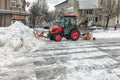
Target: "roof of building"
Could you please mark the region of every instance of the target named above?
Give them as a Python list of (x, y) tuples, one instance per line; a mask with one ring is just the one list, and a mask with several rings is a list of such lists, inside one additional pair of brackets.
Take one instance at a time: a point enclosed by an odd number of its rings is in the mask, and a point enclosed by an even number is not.
[(94, 9), (99, 7), (99, 0), (80, 0), (78, 1), (79, 5), (79, 9)]
[(21, 11), (9, 10), (0, 9), (0, 14), (17, 14), (26, 15), (30, 15), (30, 14), (24, 11)]
[(68, 2), (68, 0), (65, 1), (56, 5), (55, 6), (55, 7), (60, 6), (60, 5)]

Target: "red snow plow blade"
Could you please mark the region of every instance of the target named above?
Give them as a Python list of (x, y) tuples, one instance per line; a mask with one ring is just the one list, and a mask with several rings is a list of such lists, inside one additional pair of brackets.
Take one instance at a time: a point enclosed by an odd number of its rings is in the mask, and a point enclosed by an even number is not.
[(38, 31), (33, 31), (34, 37), (38, 39), (43, 38), (44, 38), (44, 30), (40, 33), (36, 32)]

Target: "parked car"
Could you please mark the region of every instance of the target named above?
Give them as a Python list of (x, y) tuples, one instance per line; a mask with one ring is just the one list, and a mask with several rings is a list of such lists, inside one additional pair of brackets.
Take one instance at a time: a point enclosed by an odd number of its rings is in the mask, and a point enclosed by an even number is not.
[(103, 28), (104, 27), (100, 27), (93, 25), (94, 26), (90, 26), (89, 28), (95, 30), (102, 30)]

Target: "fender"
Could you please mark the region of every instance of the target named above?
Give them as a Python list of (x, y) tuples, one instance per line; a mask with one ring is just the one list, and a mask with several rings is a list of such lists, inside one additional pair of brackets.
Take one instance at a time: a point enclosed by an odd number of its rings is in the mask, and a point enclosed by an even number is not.
[[(72, 30), (78, 30), (79, 31), (77, 27), (74, 28), (70, 30), (69, 34), (71, 33)], [(79, 33), (80, 33), (80, 32)]]
[(55, 35), (53, 34), (61, 33), (63, 31), (63, 27), (61, 26), (52, 26), (50, 29), (50, 34)]

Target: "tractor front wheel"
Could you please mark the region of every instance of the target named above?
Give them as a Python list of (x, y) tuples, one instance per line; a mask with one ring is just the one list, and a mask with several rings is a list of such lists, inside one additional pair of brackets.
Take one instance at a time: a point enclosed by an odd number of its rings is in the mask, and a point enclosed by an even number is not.
[(75, 29), (71, 31), (70, 36), (73, 41), (75, 41), (79, 39), (79, 35), (80, 35), (79, 31), (76, 29)]
[(54, 40), (58, 42), (61, 41), (62, 37), (60, 34), (56, 34), (54, 37)]

